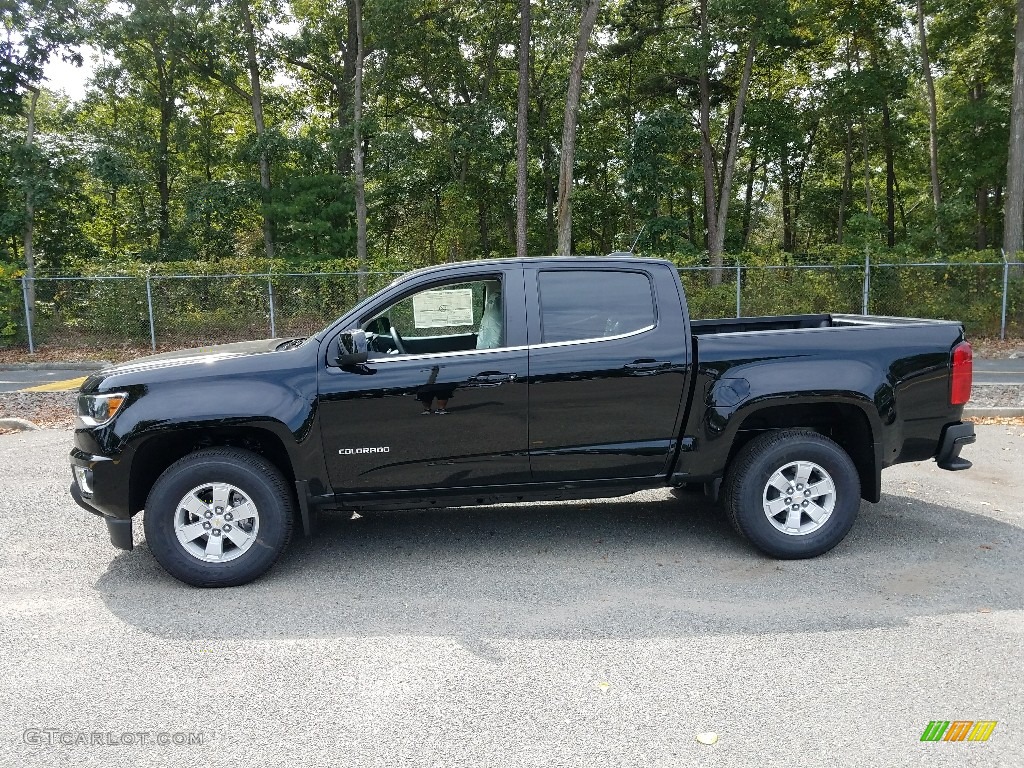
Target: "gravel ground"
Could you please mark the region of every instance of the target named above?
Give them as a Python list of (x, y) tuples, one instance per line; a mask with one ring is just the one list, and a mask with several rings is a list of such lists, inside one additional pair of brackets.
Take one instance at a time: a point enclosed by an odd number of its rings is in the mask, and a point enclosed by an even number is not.
[(14, 392), (0, 393), (0, 417), (15, 417), (25, 419), (43, 427), (67, 428), (73, 426), (77, 391), (69, 392)]
[(972, 388), (971, 397), (967, 407), (1024, 407), (1024, 387), (1016, 386), (975, 384)]
[[(329, 516), (318, 539), (297, 539), (269, 575), (246, 587), (213, 592), (188, 588), (162, 573), (137, 531), (134, 553), (112, 550), (101, 523), (68, 499), (67, 430), (0, 436), (5, 479), (0, 525), (0, 765), (154, 766), (167, 764), (357, 766), (818, 766), (1021, 766), (1024, 753), (1024, 489), (1018, 477), (1024, 457), (1024, 428), (980, 426), (971, 472), (947, 473), (926, 462), (887, 470), (882, 504), (863, 504), (855, 529), (835, 551), (812, 561), (777, 562), (761, 556), (734, 535), (720, 514), (700, 498), (652, 492), (615, 500), (368, 515), (355, 521)], [(200, 733), (205, 743), (195, 746), (39, 745), (33, 728), (55, 729), (41, 738), (124, 740), (122, 733)], [(928, 720), (998, 720), (986, 743), (920, 743)], [(721, 735), (714, 747), (694, 740), (704, 730)]]

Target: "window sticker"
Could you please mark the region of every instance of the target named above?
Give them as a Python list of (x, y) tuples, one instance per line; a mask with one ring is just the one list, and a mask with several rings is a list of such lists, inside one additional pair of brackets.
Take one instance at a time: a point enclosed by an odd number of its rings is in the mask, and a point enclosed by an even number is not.
[(414, 325), (417, 329), (473, 325), (473, 292), (471, 288), (428, 291), (413, 296)]

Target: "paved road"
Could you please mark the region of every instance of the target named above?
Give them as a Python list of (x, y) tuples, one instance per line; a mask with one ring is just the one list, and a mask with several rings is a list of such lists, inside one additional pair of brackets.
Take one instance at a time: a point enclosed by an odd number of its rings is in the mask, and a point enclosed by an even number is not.
[[(979, 443), (968, 450), (977, 468), (953, 475), (926, 464), (891, 469), (881, 505), (863, 505), (855, 530), (839, 548), (816, 561), (778, 562), (764, 558), (736, 538), (718, 513), (702, 501), (685, 503), (661, 492), (608, 501), (371, 515), (352, 521), (332, 516), (317, 540), (296, 540), (271, 574), (247, 587), (217, 591), (191, 589), (164, 575), (141, 540), (132, 554), (113, 551), (100, 522), (71, 503), (66, 494), (69, 433), (53, 431), (0, 436), (5, 478), (0, 513), (0, 765), (156, 766), (170, 764), (356, 766), (903, 766), (1020, 766), (1024, 757), (1024, 483), (1024, 428), (981, 427)], [(40, 746), (23, 743), (28, 727), (103, 734), (202, 733), (200, 746)], [(932, 719), (998, 720), (987, 743), (920, 743), (921, 732)], [(698, 744), (694, 734), (711, 730), (721, 735), (714, 747)]]
[(79, 370), (10, 370), (0, 369), (0, 392), (8, 392), (45, 387), (49, 389), (76, 389), (90, 372)]
[(1024, 386), (1024, 357), (1015, 359), (1001, 359), (997, 360), (979, 359), (974, 359), (974, 382), (981, 384), (1018, 385)]

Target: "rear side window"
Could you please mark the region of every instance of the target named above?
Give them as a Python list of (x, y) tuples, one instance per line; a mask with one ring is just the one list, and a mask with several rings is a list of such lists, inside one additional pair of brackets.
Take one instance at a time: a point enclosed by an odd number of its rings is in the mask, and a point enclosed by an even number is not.
[(570, 270), (566, 271), (543, 271), (539, 273), (539, 286), (543, 343), (571, 341), (601, 338), (629, 333), (653, 326), (655, 322), (655, 306), (649, 277), (644, 273), (588, 270)]

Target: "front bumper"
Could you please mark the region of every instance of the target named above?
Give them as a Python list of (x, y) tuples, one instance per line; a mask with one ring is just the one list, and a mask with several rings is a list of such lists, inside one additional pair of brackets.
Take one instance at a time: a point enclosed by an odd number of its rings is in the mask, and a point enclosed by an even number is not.
[(71, 452), (72, 482), (69, 490), (73, 500), (83, 509), (103, 518), (107, 526), (111, 542), (117, 548), (131, 550), (133, 545), (131, 513), (127, 501), (127, 485), (122, 476), (120, 463), (109, 458), (90, 454), (76, 447)]
[(973, 463), (959, 456), (960, 452), (964, 445), (973, 444), (976, 440), (973, 422), (948, 424), (943, 430), (940, 440), (940, 446), (935, 458), (939, 467), (946, 470), (955, 471), (969, 469)]
[(124, 519), (112, 517), (104, 514), (90, 505), (83, 497), (77, 481), (73, 480), (69, 490), (74, 501), (81, 507), (87, 511), (103, 518), (106, 524), (111, 543), (114, 547), (129, 551), (133, 550), (133, 535), (131, 518)]

